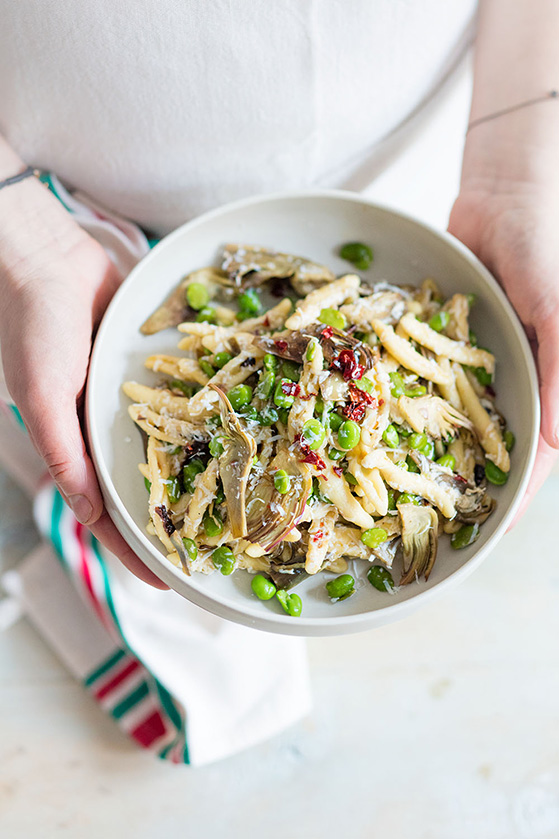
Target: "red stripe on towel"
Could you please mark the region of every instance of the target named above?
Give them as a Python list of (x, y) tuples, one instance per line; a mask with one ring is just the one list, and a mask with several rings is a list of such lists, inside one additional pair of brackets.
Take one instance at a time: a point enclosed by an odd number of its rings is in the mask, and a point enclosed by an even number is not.
[(84, 536), (85, 526), (75, 519), (75, 533), (80, 552), (80, 565), (81, 575), (92, 603), (103, 624), (112, 628), (112, 623), (108, 621), (106, 613), (98, 599), (92, 581)]
[(136, 728), (129, 732), (132, 737), (144, 747), (149, 747), (157, 740), (166, 734), (166, 728), (162, 717), (158, 710), (154, 712), (136, 727)]
[(135, 672), (139, 669), (140, 665), (137, 660), (132, 660), (118, 673), (108, 682), (106, 683), (96, 691), (94, 691), (94, 696), (99, 700), (100, 700), (110, 693), (119, 685), (126, 680), (128, 676)]

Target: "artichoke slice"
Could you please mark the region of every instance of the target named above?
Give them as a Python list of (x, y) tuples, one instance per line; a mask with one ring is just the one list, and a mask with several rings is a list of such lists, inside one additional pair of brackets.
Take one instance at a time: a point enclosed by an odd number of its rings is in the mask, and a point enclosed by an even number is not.
[(218, 269), (210, 267), (196, 270), (185, 277), (170, 293), (163, 302), (141, 326), (140, 331), (147, 336), (167, 328), (176, 326), (187, 319), (189, 310), (186, 299), (186, 287), (192, 283), (199, 283), (208, 287), (212, 294), (216, 285), (223, 285), (226, 279), (226, 275)]
[(459, 475), (453, 473), (427, 458), (417, 451), (410, 451), (410, 456), (424, 475), (439, 485), (452, 497), (458, 519), (468, 524), (485, 522), (497, 506), (495, 500), (489, 496), (484, 486), (474, 486)]
[(436, 559), (438, 542), (438, 517), (436, 512), (431, 506), (417, 506), (412, 503), (398, 505), (402, 526), (403, 564), (403, 574), (399, 585), (405, 585), (422, 576), (427, 580), (432, 570)]
[(312, 325), (299, 330), (295, 330), (283, 333), (275, 338), (271, 336), (259, 336), (254, 339), (254, 343), (266, 352), (272, 353), (282, 358), (302, 363), (309, 341), (313, 338), (318, 338), (321, 344), (324, 359), (330, 364), (339, 357), (342, 351), (348, 351), (354, 353), (356, 364), (361, 365), (365, 371), (372, 369), (379, 357), (378, 350), (354, 338), (350, 335), (333, 327), (321, 325)]
[(234, 412), (230, 402), (222, 390), (210, 382), (208, 386), (218, 393), (222, 426), (227, 436), (222, 439), (224, 450), (219, 457), (219, 470), (227, 505), (229, 525), (233, 538), (240, 538), (245, 537), (247, 532), (246, 501), (247, 484), (252, 464), (257, 448), (255, 440), (247, 433), (246, 429)]
[[(295, 527), (303, 514), (308, 499), (312, 490), (312, 472), (308, 464), (299, 461), (285, 443), (279, 443), (276, 455), (267, 469), (247, 492), (247, 532), (246, 539), (261, 546), (266, 551), (271, 551)], [(290, 479), (289, 489), (286, 494), (280, 494), (274, 486), (274, 473), (280, 469), (284, 470)]]
[(272, 279), (288, 279), (298, 295), (304, 296), (317, 287), (328, 283), (335, 279), (335, 275), (326, 267), (305, 258), (253, 246), (237, 244), (229, 244), (224, 247), (222, 269), (227, 275), (230, 285), (243, 289), (258, 286)]

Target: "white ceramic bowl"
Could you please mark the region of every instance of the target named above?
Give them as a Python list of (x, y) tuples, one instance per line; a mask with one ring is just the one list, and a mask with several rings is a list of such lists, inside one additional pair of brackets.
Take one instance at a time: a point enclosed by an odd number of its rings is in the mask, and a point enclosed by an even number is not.
[[(413, 219), (374, 205), (356, 194), (322, 191), (257, 197), (232, 204), (191, 221), (165, 238), (131, 273), (114, 298), (103, 319), (93, 350), (87, 393), (87, 419), (91, 449), (108, 512), (120, 532), (142, 560), (157, 575), (185, 598), (218, 615), (262, 630), (301, 635), (329, 635), (353, 632), (384, 624), (410, 613), (470, 574), (491, 551), (506, 530), (525, 491), (535, 455), (539, 424), (537, 377), (530, 349), (519, 321), (496, 281), (472, 254), (453, 237), (438, 232)], [(216, 262), (222, 245), (231, 241), (253, 243), (311, 258), (329, 266), (338, 274), (349, 268), (337, 255), (338, 245), (349, 240), (371, 243), (376, 256), (365, 278), (416, 285), (428, 275), (436, 279), (446, 297), (456, 292), (474, 292), (478, 298), (472, 314), (472, 325), (482, 346), (489, 346), (497, 358), (496, 387), (499, 407), (517, 438), (510, 477), (505, 487), (491, 489), (499, 503), (496, 511), (482, 528), (478, 542), (465, 550), (453, 551), (446, 537), (441, 540), (438, 558), (429, 581), (407, 585), (393, 595), (379, 593), (366, 581), (364, 563), (356, 563), (362, 583), (352, 598), (332, 605), (326, 594), (323, 575), (308, 578), (295, 589), (303, 598), (303, 617), (289, 618), (274, 600), (262, 603), (250, 592), (250, 574), (241, 571), (225, 578), (218, 573), (188, 577), (168, 562), (155, 539), (146, 534), (147, 496), (137, 465), (144, 458), (141, 437), (127, 414), (129, 400), (121, 393), (121, 383), (129, 379), (152, 383), (157, 378), (142, 366), (148, 354), (176, 351), (177, 330), (169, 330), (147, 337), (140, 334), (138, 327), (187, 272)]]

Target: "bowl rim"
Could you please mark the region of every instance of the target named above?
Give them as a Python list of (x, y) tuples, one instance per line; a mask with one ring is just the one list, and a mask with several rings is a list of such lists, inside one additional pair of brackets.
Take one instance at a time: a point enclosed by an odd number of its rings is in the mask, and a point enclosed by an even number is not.
[[(440, 596), (471, 574), (491, 552), (506, 532), (521, 503), (533, 469), (537, 448), (540, 423), (540, 404), (536, 366), (529, 343), (516, 313), (498, 282), (478, 258), (454, 236), (397, 209), (376, 202), (358, 193), (332, 189), (307, 189), (257, 195), (231, 202), (208, 211), (186, 222), (164, 237), (134, 267), (122, 283), (109, 304), (97, 332), (90, 360), (85, 403), (86, 430), (91, 455), (103, 495), (111, 501), (106, 505), (113, 522), (125, 540), (138, 554), (143, 563), (181, 596), (216, 615), (255, 628), (290, 635), (338, 635), (361, 631), (401, 619)], [(528, 452), (517, 488), (505, 516), (487, 542), (457, 570), (431, 588), (418, 593), (409, 599), (355, 615), (324, 617), (295, 617), (256, 610), (248, 598), (245, 606), (238, 606), (219, 594), (209, 594), (191, 585), (181, 570), (174, 567), (158, 550), (136, 524), (118, 494), (105, 459), (93, 415), (93, 394), (98, 369), (102, 362), (103, 340), (121, 298), (126, 294), (137, 273), (144, 270), (146, 264), (158, 258), (161, 251), (183, 235), (185, 229), (192, 229), (220, 216), (258, 204), (271, 204), (283, 200), (333, 199), (367, 206), (423, 229), (456, 251), (473, 267), (495, 294), (507, 315), (526, 362), (531, 396), (532, 433)], [(111, 514), (110, 505), (115, 507), (115, 515)]]

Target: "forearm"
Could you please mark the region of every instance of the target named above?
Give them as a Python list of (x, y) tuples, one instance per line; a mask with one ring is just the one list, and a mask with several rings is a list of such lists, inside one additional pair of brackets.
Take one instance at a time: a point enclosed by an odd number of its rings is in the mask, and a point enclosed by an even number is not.
[[(559, 87), (559, 0), (480, 0), (478, 31), (475, 49), (473, 93), (470, 120), (474, 121), (500, 110), (539, 96)], [(513, 181), (530, 189), (533, 185), (547, 180), (556, 169), (556, 149), (559, 136), (559, 100), (547, 100), (477, 125), (468, 133), (464, 155), (463, 180), (470, 184), (477, 181), (487, 186), (502, 179)]]

